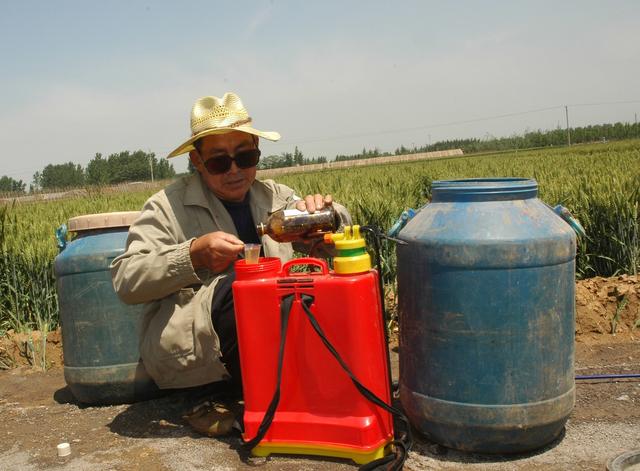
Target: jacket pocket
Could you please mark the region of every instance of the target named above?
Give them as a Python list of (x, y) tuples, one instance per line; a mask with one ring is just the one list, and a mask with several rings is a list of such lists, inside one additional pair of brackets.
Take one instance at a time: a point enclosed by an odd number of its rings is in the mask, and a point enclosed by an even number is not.
[(192, 303), (195, 293), (194, 288), (184, 288), (160, 301), (160, 307), (151, 317), (141, 345), (141, 352), (145, 365), (153, 363), (152, 369), (178, 369), (185, 366), (194, 353), (194, 335), (193, 331), (194, 317), (194, 307)]

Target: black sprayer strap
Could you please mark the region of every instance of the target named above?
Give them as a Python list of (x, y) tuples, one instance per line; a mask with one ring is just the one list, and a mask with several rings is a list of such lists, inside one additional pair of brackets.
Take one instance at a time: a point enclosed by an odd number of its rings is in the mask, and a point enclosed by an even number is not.
[[(356, 378), (334, 347), (328, 340), (310, 309), (310, 306), (315, 299), (311, 296), (303, 294), (301, 304), (312, 326), (324, 344), (350, 378), (353, 383), (364, 397), (376, 405), (396, 416), (405, 423), (406, 431), (400, 438), (396, 438), (392, 443), (395, 447), (395, 454), (391, 454), (362, 466), (360, 471), (370, 471), (387, 464), (387, 469), (395, 471), (401, 470), (412, 445), (411, 429), (407, 418), (401, 411), (387, 404), (367, 388)], [(243, 441), (242, 447), (249, 450), (255, 448), (265, 436), (274, 418), (280, 398), (280, 393), (286, 336), (289, 318), (295, 295), (291, 294), (283, 297), (281, 304), (281, 330), (276, 383), (274, 394), (257, 432), (256, 436), (248, 441)]]
[(294, 299), (294, 294), (290, 294), (283, 297), (280, 310), (281, 318), (280, 342), (277, 371), (276, 385), (274, 394), (257, 432), (255, 437), (248, 441), (243, 441), (242, 446), (250, 450), (259, 444), (266, 434), (274, 418), (277, 407), (279, 403), (283, 361), (287, 329), (291, 310)]
[(401, 470), (412, 445), (411, 429), (407, 417), (399, 410), (386, 403), (367, 388), (357, 379), (337, 351), (326, 337), (315, 317), (311, 311), (310, 306), (313, 302), (314, 298), (308, 295), (302, 294), (302, 307), (310, 322), (315, 331), (321, 339), (325, 346), (347, 374), (360, 393), (368, 400), (388, 412), (394, 415), (404, 422), (406, 429), (406, 434), (392, 442), (395, 447), (395, 455), (388, 455), (382, 458), (373, 461), (361, 467), (360, 471), (373, 470), (385, 464), (389, 463), (388, 470)]

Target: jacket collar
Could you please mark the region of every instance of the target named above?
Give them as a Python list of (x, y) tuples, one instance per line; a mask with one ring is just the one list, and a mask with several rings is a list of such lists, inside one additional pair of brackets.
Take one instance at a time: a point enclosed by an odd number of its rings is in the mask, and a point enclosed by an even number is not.
[[(184, 195), (184, 205), (194, 205), (209, 208), (211, 199), (221, 204), (219, 199), (211, 192), (204, 182), (199, 173), (196, 173), (188, 178)], [(281, 204), (272, 197), (266, 197), (265, 191), (270, 193), (262, 182), (256, 179), (249, 191), (251, 195), (250, 202), (251, 206), (264, 211), (271, 212), (281, 209)]]
[(207, 208), (209, 207), (205, 191), (209, 193), (209, 190), (204, 183), (199, 173), (196, 172), (188, 178), (184, 195), (184, 205), (192, 205), (201, 206)]
[[(207, 209), (219, 227), (226, 231), (237, 235), (234, 225), (230, 216), (218, 198), (209, 189), (204, 182), (199, 173), (197, 173), (188, 178), (184, 195), (184, 204), (188, 206), (200, 206)], [(282, 208), (284, 203), (275, 198), (273, 194), (264, 183), (256, 179), (249, 191), (250, 195), (250, 206), (253, 219), (256, 224), (263, 222), (270, 213)]]

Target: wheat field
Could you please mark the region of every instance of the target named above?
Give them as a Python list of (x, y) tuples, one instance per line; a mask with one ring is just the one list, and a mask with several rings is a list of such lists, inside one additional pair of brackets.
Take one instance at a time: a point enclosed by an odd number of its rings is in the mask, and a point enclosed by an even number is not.
[[(622, 142), (449, 158), (287, 174), (278, 177), (277, 181), (291, 186), (298, 194), (331, 193), (335, 199), (349, 208), (355, 221), (362, 225), (375, 225), (387, 230), (403, 210), (422, 206), (429, 201), (432, 181), (444, 179), (494, 177), (520, 177), (535, 178), (539, 185), (539, 197), (549, 205), (562, 204), (571, 210), (584, 227), (589, 236), (578, 243), (577, 277), (608, 276), (625, 273), (637, 274), (640, 264), (640, 140)], [(169, 182), (163, 182), (158, 185), (132, 191), (88, 188), (80, 196), (50, 201), (0, 203), (0, 334), (9, 329), (24, 331), (32, 329), (49, 330), (59, 323), (52, 265), (58, 251), (54, 231), (71, 217), (86, 214), (139, 209), (148, 197)], [(383, 242), (382, 256), (385, 281), (393, 289), (395, 274), (395, 256), (392, 242)]]

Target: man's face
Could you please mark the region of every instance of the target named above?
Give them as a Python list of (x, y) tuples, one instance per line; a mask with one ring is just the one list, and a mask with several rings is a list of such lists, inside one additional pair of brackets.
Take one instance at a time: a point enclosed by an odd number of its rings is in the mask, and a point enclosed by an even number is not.
[(200, 142), (200, 151), (196, 150), (189, 152), (191, 161), (201, 175), (208, 188), (220, 199), (232, 202), (239, 202), (244, 199), (256, 176), (256, 166), (242, 170), (233, 161), (229, 170), (223, 173), (213, 174), (206, 169), (203, 163), (210, 159), (214, 159), (227, 155), (234, 157), (238, 152), (255, 149), (256, 144), (252, 135), (238, 131), (234, 131), (224, 134), (212, 135), (202, 138)]

